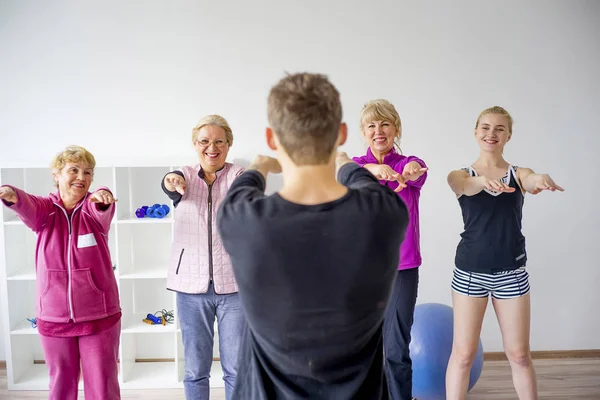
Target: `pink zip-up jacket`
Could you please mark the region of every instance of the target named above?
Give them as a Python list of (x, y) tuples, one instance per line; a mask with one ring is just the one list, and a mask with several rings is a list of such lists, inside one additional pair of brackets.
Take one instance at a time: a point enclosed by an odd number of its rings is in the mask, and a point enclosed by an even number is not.
[[(72, 210), (70, 217), (64, 207), (58, 191), (45, 197), (31, 195), (10, 185), (3, 185), (13, 188), (18, 198), (17, 203), (3, 202), (12, 209), (24, 223), (37, 234), (36, 255), (36, 316), (43, 321), (60, 323), (92, 321), (116, 314), (121, 311), (116, 280), (112, 265), (108, 244), (108, 234), (115, 207), (113, 203), (105, 210), (100, 210), (97, 204), (89, 201), (90, 192)], [(105, 187), (97, 190), (109, 190)]]
[(234, 180), (243, 172), (243, 167), (229, 163), (225, 163), (224, 167), (216, 173), (216, 180), (210, 186), (200, 177), (202, 173), (200, 164), (184, 167), (178, 171), (183, 174), (186, 181), (187, 188), (176, 208), (175, 215), (173, 240), (168, 275), (167, 288), (174, 291), (192, 294), (206, 293), (212, 279), (215, 293), (220, 294), (229, 294), (238, 292), (238, 288), (230, 258), (224, 247), (217, 229), (216, 217), (218, 210)]
[[(427, 172), (414, 181), (407, 181), (407, 187), (401, 190), (398, 194), (405, 203), (409, 211), (409, 221), (406, 232), (406, 235), (400, 249), (400, 262), (397, 270), (403, 270), (415, 268), (420, 266), (422, 262), (420, 247), (419, 201), (421, 188), (422, 188), (427, 178)], [(391, 152), (384, 157), (383, 164), (390, 166), (397, 173), (402, 174), (405, 166), (412, 161), (419, 163), (422, 167), (426, 168), (427, 166), (423, 160), (414, 156), (405, 156), (397, 153), (393, 147)], [(353, 160), (362, 167), (366, 164), (378, 164), (378, 161), (369, 148), (364, 156), (358, 157), (354, 157)], [(381, 180), (380, 183), (393, 189), (397, 188), (399, 184), (395, 181), (387, 181)]]

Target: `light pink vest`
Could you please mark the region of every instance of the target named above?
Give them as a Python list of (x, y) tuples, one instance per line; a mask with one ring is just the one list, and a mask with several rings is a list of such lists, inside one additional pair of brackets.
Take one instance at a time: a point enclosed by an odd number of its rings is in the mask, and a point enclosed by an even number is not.
[(243, 172), (243, 168), (227, 162), (224, 167), (216, 173), (216, 178), (210, 187), (198, 174), (201, 168), (199, 164), (184, 167), (180, 170), (183, 174), (187, 184), (187, 188), (175, 211), (174, 234), (168, 274), (167, 288), (179, 292), (194, 294), (207, 292), (211, 276), (216, 294), (228, 294), (237, 292), (238, 288), (235, 279), (230, 258), (224, 248), (218, 232), (216, 220), (217, 212), (228, 190), (235, 178)]

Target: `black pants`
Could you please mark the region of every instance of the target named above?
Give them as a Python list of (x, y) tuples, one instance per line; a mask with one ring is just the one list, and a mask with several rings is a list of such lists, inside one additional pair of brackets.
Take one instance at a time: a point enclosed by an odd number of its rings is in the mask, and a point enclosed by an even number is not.
[(419, 275), (419, 268), (404, 270), (399, 270), (396, 279), (386, 313), (383, 328), (386, 373), (391, 400), (412, 400), (412, 363), (409, 352), (409, 346), (411, 338), (411, 330), (418, 291)]

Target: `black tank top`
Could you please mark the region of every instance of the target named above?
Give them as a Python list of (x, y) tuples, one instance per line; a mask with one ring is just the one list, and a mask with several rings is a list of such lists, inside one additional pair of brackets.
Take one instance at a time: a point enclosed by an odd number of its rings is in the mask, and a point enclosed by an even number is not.
[[(525, 238), (522, 234), (522, 210), (524, 202), (524, 197), (516, 178), (517, 167), (509, 166), (507, 173), (503, 179), (504, 183), (516, 189), (513, 193), (497, 193), (485, 189), (473, 196), (462, 195), (457, 199), (461, 207), (464, 224), (464, 230), (457, 248), (455, 263), (457, 268), (466, 271), (482, 273), (492, 273), (501, 271), (518, 269), (526, 264), (527, 258), (525, 247)], [(471, 176), (478, 176), (476, 171), (471, 167), (463, 168)]]

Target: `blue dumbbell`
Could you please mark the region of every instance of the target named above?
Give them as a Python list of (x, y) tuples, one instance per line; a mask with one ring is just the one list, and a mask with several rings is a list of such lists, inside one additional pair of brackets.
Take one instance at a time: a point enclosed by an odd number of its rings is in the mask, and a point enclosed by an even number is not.
[(168, 214), (170, 210), (168, 206), (165, 204), (162, 205), (158, 204), (154, 204), (153, 206), (149, 207), (146, 211), (146, 215), (151, 218), (163, 218)]
[(147, 212), (148, 206), (142, 206), (136, 210), (135, 214), (137, 218), (143, 218), (145, 217)]
[(153, 213), (155, 218), (163, 218), (168, 214), (170, 210), (168, 206), (165, 203), (157, 208), (154, 209)]
[(146, 215), (151, 218), (155, 218), (155, 210), (160, 207), (160, 204), (155, 204), (151, 206), (146, 210)]
[(137, 209), (135, 213), (138, 218), (143, 218), (146, 216), (150, 218), (163, 218), (170, 212), (170, 208), (165, 204), (159, 205), (161, 204), (155, 204), (149, 207), (145, 206), (141, 207)]

